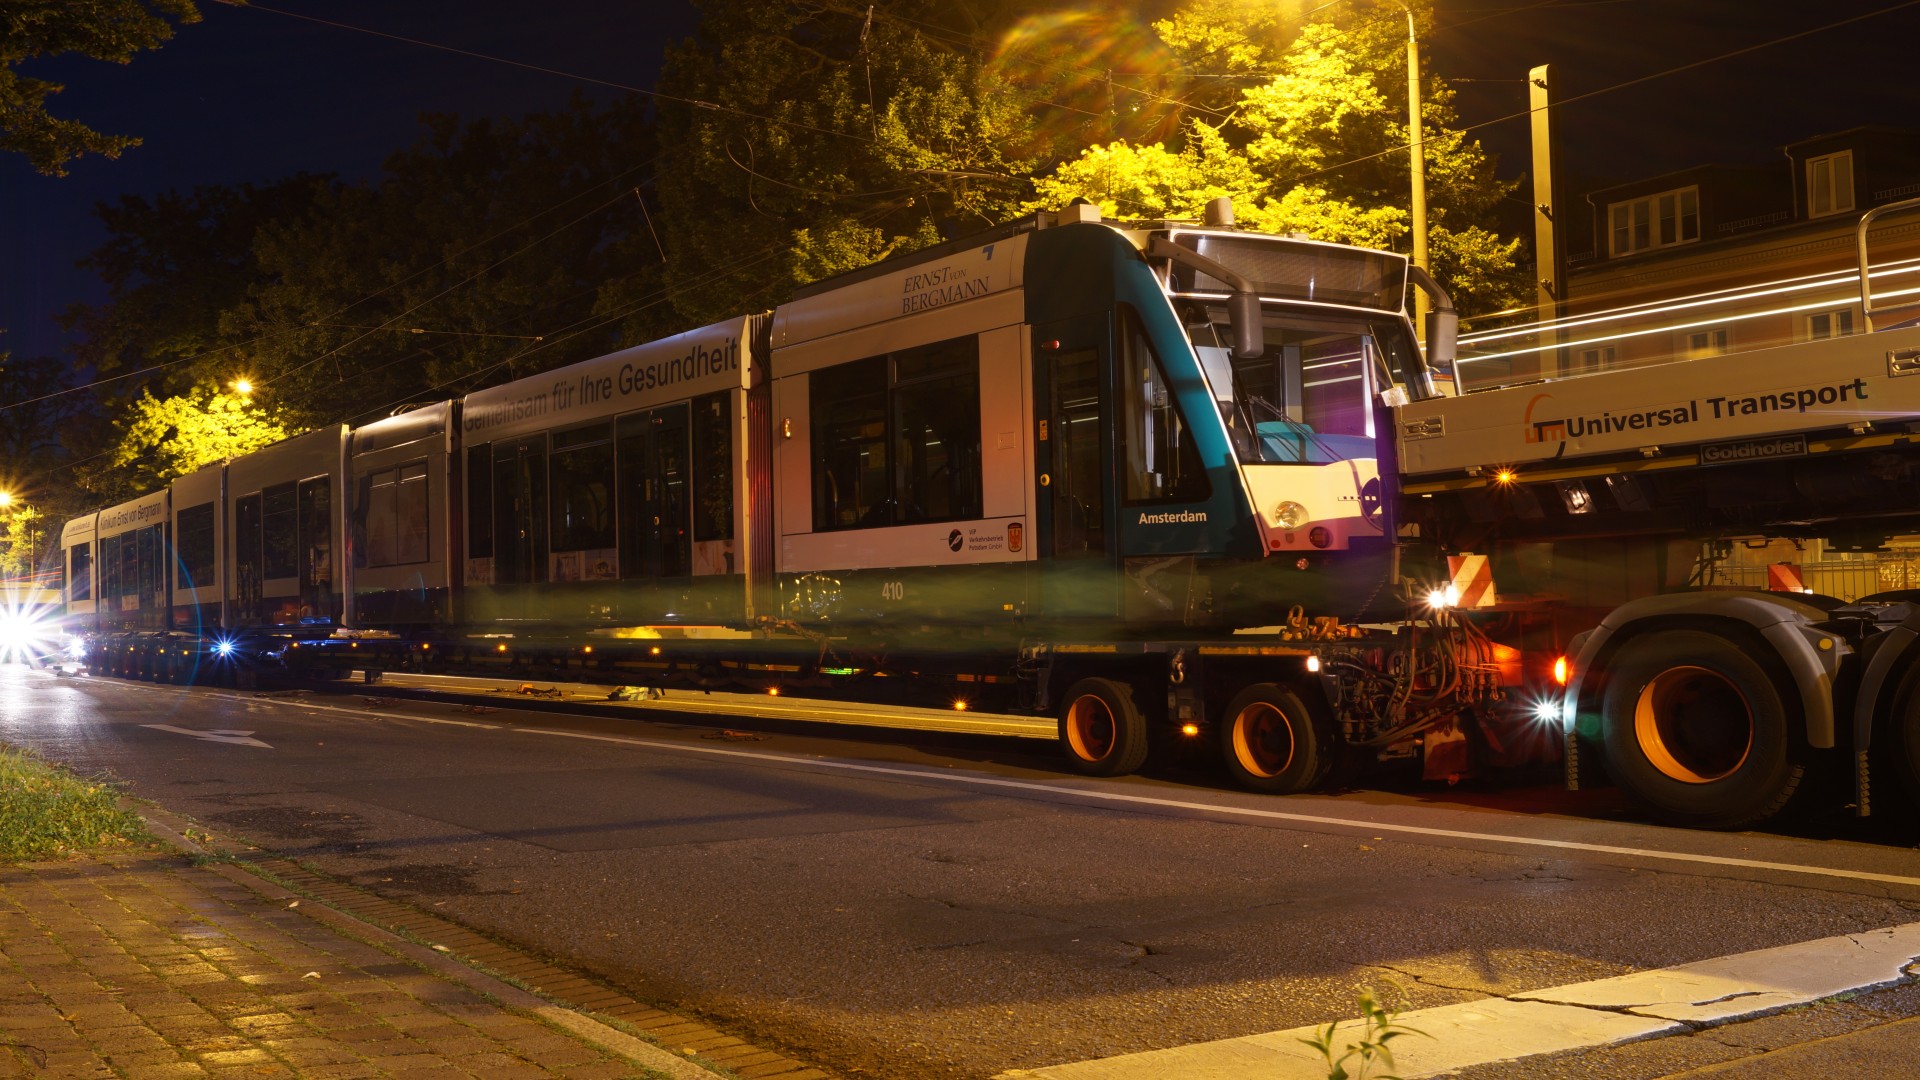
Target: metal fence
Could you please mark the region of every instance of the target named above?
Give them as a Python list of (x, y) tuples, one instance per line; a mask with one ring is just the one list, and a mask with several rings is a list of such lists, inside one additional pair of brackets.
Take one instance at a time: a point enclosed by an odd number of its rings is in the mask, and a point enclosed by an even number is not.
[[(1892, 590), (1920, 588), (1920, 560), (1903, 556), (1879, 556), (1846, 560), (1824, 560), (1796, 564), (1803, 584), (1814, 592), (1850, 601), (1870, 594)], [(1731, 585), (1765, 590), (1769, 587), (1768, 565), (1731, 565), (1723, 563), (1715, 568), (1712, 585)]]

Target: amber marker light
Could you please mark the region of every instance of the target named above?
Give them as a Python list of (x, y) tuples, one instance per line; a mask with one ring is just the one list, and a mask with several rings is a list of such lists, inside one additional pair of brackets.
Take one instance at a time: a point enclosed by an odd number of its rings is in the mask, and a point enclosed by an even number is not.
[(1502, 468), (1494, 472), (1493, 479), (1495, 484), (1503, 486), (1511, 485), (1517, 481), (1517, 475), (1512, 469)]
[(1194, 723), (1186, 723), (1181, 726), (1180, 731), (1183, 736), (1191, 737), (1199, 735), (1199, 726)]
[(1563, 686), (1567, 685), (1570, 675), (1570, 664), (1568, 658), (1564, 656), (1555, 658), (1552, 671), (1554, 682), (1559, 685)]
[(508, 646), (504, 643), (498, 643), (496, 646), (496, 651), (499, 652), (504, 653), (508, 650)]
[(952, 703), (952, 708), (956, 711), (966, 711), (969, 707), (968, 702), (964, 699), (955, 699)]
[(768, 688), (768, 694), (771, 696), (779, 696), (780, 692), (779, 688), (777, 686)]

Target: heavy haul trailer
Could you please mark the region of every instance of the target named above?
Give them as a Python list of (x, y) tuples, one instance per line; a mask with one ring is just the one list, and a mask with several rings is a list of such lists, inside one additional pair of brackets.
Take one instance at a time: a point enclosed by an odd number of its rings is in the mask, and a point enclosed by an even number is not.
[(1571, 780), (1605, 774), (1667, 821), (1720, 828), (1753, 824), (1774, 814), (1823, 770), (1850, 769), (1856, 812), (1871, 811), (1873, 775), (1920, 793), (1920, 594), (1889, 592), (1846, 603), (1814, 596), (1691, 587), (1715, 543), (1764, 538), (1822, 538), (1836, 550), (1872, 551), (1920, 524), (1920, 330), (1907, 328), (1410, 403), (1398, 415), (1405, 525), (1439, 550), (1487, 553), (1506, 615), (1532, 613), (1555, 632), (1534, 648), (1562, 648), (1570, 663), (1560, 706)]

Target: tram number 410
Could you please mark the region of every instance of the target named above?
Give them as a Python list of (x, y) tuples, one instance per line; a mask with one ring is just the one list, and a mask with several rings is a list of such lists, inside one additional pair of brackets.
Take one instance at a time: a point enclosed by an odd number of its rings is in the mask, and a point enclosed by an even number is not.
[(898, 601), (905, 599), (904, 583), (900, 581), (887, 581), (881, 583), (881, 596), (883, 600)]

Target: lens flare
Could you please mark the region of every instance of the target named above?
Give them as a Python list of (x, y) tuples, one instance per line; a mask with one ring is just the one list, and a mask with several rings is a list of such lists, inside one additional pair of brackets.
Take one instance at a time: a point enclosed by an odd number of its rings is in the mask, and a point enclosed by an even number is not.
[(59, 628), (57, 624), (58, 610), (52, 606), (26, 599), (17, 599), (12, 595), (0, 595), (0, 663), (11, 662), (34, 663), (46, 655), (58, 652)]

